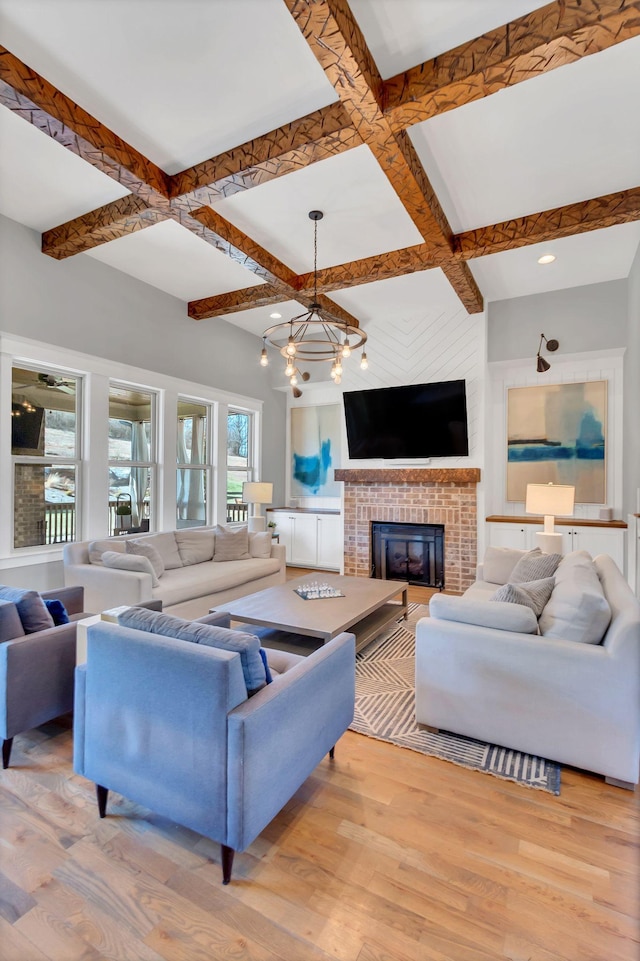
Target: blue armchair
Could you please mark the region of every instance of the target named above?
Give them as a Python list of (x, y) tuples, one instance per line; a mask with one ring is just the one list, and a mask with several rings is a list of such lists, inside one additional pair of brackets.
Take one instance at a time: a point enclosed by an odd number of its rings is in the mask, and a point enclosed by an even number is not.
[[(82, 587), (68, 587), (45, 592), (39, 596), (44, 600), (61, 600), (68, 614), (71, 622), (38, 629), (34, 622), (26, 625), (32, 632), (26, 634), (20, 614), (20, 605), (8, 600), (0, 599), (0, 737), (2, 741), (3, 768), (8, 768), (14, 736), (71, 711), (73, 707), (74, 673), (76, 658), (76, 620), (88, 616), (83, 611), (84, 591)], [(19, 593), (10, 588), (2, 588), (7, 597)]]
[(326, 754), (333, 756), (333, 746), (353, 720), (355, 696), (355, 642), (353, 634), (342, 634), (308, 657), (266, 651), (275, 679), (249, 698), (239, 653), (105, 622), (88, 628), (87, 663), (77, 668), (74, 719), (74, 771), (95, 782), (100, 816), (104, 818), (110, 789), (220, 843), (224, 884), (230, 881), (234, 852), (245, 850), (287, 802)]

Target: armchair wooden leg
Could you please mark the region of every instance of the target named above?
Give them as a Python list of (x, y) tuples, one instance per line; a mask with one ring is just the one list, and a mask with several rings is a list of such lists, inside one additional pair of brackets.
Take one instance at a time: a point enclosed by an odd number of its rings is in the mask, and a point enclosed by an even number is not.
[(9, 763), (12, 747), (13, 742), (13, 738), (3, 739), (2, 750), (2, 755), (3, 769), (8, 769)]
[(108, 789), (100, 785), (96, 784), (96, 791), (99, 813), (100, 818), (104, 818), (106, 815), (106, 810), (108, 794)]
[(335, 749), (335, 745), (330, 749), (329, 753), (329, 757), (332, 761), (334, 759)]
[(226, 885), (230, 882), (234, 856), (234, 849), (221, 843), (221, 859), (222, 863), (223, 879), (222, 883)]

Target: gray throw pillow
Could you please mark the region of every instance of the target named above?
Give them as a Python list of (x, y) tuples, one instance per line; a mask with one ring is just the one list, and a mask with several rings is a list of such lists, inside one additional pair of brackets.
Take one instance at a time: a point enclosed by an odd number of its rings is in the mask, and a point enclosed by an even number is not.
[(540, 631), (544, 636), (590, 644), (600, 644), (611, 620), (611, 608), (606, 598), (595, 566), (589, 554), (584, 551), (577, 551), (565, 556), (556, 573), (554, 589), (540, 619)]
[(28, 590), (0, 585), (0, 600), (12, 602), (16, 607), (25, 634), (38, 632), (54, 626), (54, 621), (39, 593), (34, 590)]
[(518, 584), (548, 578), (553, 576), (562, 558), (561, 554), (551, 554), (543, 553), (538, 547), (525, 553), (514, 567), (509, 577), (509, 583)]
[(152, 544), (144, 542), (144, 539), (127, 539), (126, 544), (126, 552), (130, 554), (147, 557), (150, 562), (156, 577), (158, 580), (165, 572), (165, 565), (162, 557), (156, 548)]
[(150, 575), (152, 579), (152, 587), (159, 587), (159, 582), (152, 565), (148, 557), (126, 553), (107, 551), (102, 556), (103, 567), (145, 573)]
[(264, 532), (254, 532), (249, 534), (249, 550), (251, 557), (258, 558), (268, 558), (271, 556), (272, 536), (270, 531)]
[(249, 552), (249, 535), (247, 526), (234, 530), (217, 524), (215, 531), (215, 542), (213, 558), (214, 562), (248, 560), (252, 557)]
[(520, 604), (531, 608), (536, 616), (539, 617), (551, 596), (555, 582), (553, 577), (518, 584), (508, 583), (497, 589), (488, 600)]
[(196, 529), (183, 528), (175, 531), (175, 538), (184, 567), (209, 561), (213, 558), (215, 537), (213, 529), (200, 530)]
[(245, 682), (249, 696), (267, 684), (265, 661), (260, 653), (261, 647), (259, 638), (252, 634), (198, 622), (192, 622), (167, 614), (134, 607), (130, 607), (118, 615), (118, 623), (122, 626), (214, 647), (220, 649), (239, 653)]
[(125, 541), (121, 538), (115, 537), (91, 541), (88, 546), (89, 558), (91, 564), (102, 565), (102, 556), (105, 551), (116, 551), (124, 553), (126, 549)]

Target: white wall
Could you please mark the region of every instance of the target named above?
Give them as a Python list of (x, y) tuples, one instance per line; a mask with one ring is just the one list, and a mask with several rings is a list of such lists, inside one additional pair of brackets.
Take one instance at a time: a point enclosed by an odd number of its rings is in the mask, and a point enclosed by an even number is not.
[(259, 365), (260, 339), (218, 318), (199, 322), (187, 317), (187, 304), (83, 254), (59, 262), (40, 253), (40, 234), (0, 216), (0, 330), (106, 359), (257, 399), (264, 403), (262, 474), (265, 480), (273, 481), (277, 498), (284, 498), (284, 475), (286, 402), (283, 393), (274, 390)]
[(624, 433), (625, 441), (623, 505), (625, 514), (640, 513), (640, 246), (629, 274), (628, 289), (627, 343), (624, 366)]

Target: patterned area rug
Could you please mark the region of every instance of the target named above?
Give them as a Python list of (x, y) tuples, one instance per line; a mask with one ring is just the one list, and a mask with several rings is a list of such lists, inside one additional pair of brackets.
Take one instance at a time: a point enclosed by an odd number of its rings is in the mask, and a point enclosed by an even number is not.
[(425, 605), (409, 605), (408, 620), (382, 635), (356, 656), (356, 707), (354, 719), (350, 730), (502, 778), (558, 795), (560, 791), (560, 767), (555, 763), (538, 757), (446, 732), (431, 733), (418, 728), (414, 714), (415, 623), (429, 612)]

